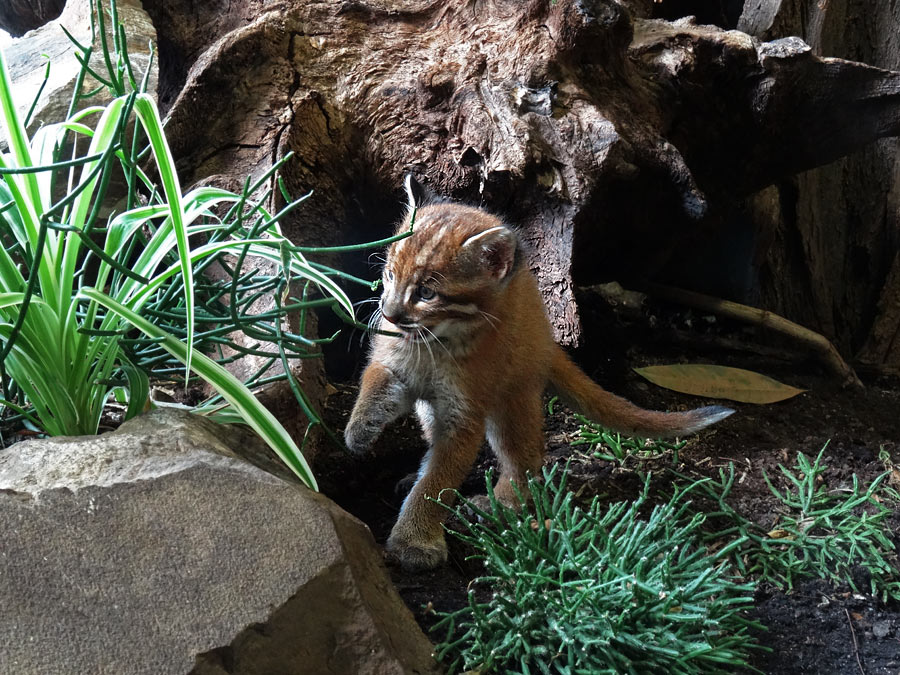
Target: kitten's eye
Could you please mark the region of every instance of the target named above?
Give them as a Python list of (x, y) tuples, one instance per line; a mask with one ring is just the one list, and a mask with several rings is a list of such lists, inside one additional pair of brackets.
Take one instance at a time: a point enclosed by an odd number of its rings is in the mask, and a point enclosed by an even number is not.
[(386, 269), (386, 276), (388, 280), (392, 282), (394, 278), (394, 274), (393, 273), (390, 269)]
[(435, 290), (431, 287), (423, 284), (418, 286), (416, 291), (418, 296), (421, 300), (426, 301), (430, 300), (434, 298), (436, 294)]

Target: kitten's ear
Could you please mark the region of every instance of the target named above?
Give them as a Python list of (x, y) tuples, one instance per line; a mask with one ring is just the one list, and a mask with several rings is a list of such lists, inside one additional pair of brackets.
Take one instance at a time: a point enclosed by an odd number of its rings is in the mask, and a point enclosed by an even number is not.
[(405, 187), (408, 199), (408, 207), (410, 211), (423, 206), (431, 200), (431, 194), (425, 187), (416, 180), (412, 173), (408, 173), (405, 179)]
[(462, 249), (477, 252), (479, 264), (488, 270), (492, 277), (501, 280), (505, 278), (513, 268), (517, 246), (516, 235), (504, 226), (497, 226), (468, 238), (462, 245)]

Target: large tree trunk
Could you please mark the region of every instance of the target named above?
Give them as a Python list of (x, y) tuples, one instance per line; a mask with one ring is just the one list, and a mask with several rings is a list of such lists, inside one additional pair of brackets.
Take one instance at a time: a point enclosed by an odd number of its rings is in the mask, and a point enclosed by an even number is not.
[[(869, 363), (900, 368), (900, 260), (897, 255), (900, 233), (900, 141), (891, 138), (872, 145), (844, 159), (784, 182), (770, 195), (779, 213), (775, 221), (778, 245), (770, 247), (766, 255), (763, 297), (767, 305), (834, 336), (843, 350)], [(749, 0), (738, 27), (765, 40), (788, 35), (801, 35), (816, 52), (864, 62), (886, 69), (900, 70), (900, 4), (887, 0), (832, 0), (825, 4), (809, 0)], [(843, 127), (854, 127), (865, 111), (861, 108), (841, 121)]]
[[(743, 33), (690, 23), (647, 20), (650, 2), (619, 3), (612, 0), (474, 0), (460, 4), (431, 0), (357, 0), (195, 3), (184, 0), (145, 0), (160, 36), (161, 95), (170, 108), (169, 135), (182, 164), (185, 182), (211, 175), (235, 187), (237, 177), (259, 170), (289, 149), (298, 155), (282, 176), (291, 192), (316, 191), (290, 233), (298, 240), (321, 243), (380, 234), (383, 230), (353, 228), (361, 222), (373, 224), (400, 210), (392, 207), (402, 175), (410, 170), (445, 194), (489, 207), (521, 228), (560, 340), (573, 345), (581, 335), (572, 284), (653, 276), (730, 296), (745, 294), (754, 284), (732, 278), (736, 267), (754, 268), (747, 240), (780, 242), (779, 222), (757, 231), (758, 221), (736, 218), (734, 204), (746, 197), (758, 206), (766, 201), (751, 195), (800, 171), (830, 162), (879, 138), (900, 133), (900, 75), (856, 63), (816, 57), (800, 39), (758, 43)], [(818, 294), (829, 269), (811, 270), (807, 287)], [(773, 284), (767, 284), (765, 297), (792, 309)], [(892, 250), (881, 250), (876, 264), (883, 279)], [(808, 323), (842, 331), (815, 314)], [(823, 247), (845, 247), (838, 238), (820, 242)], [(870, 288), (866, 299), (872, 308), (878, 291)]]
[(0, 4), (0, 26), (14, 37), (18, 37), (31, 30), (37, 28), (58, 17), (61, 13), (65, 4), (65, 0), (3, 0)]

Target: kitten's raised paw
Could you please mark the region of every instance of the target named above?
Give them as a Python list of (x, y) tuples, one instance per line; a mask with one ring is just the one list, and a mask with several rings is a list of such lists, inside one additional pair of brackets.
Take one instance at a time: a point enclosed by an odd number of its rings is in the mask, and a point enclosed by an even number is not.
[(422, 572), (434, 569), (445, 563), (447, 559), (447, 550), (446, 543), (442, 538), (437, 541), (426, 543), (417, 542), (417, 543), (401, 541), (393, 538), (389, 538), (386, 547), (388, 559), (399, 564), (406, 572)]
[(369, 425), (359, 422), (355, 422), (351, 419), (344, 431), (344, 439), (348, 449), (357, 454), (362, 454), (368, 451), (374, 444), (381, 432), (381, 428), (373, 425)]

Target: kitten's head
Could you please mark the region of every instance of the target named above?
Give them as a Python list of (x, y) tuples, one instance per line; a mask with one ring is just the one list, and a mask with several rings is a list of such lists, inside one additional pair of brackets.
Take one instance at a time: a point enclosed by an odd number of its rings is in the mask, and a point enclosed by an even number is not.
[(388, 248), (383, 277), (384, 287), (381, 302), (381, 310), (389, 330), (398, 328), (410, 339), (425, 339), (451, 337), (469, 332), (473, 328), (491, 323), (491, 313), (519, 263), (520, 256), (518, 240), (514, 232), (495, 217), (480, 209), (452, 203), (430, 200), (410, 175), (406, 183), (409, 205), (408, 215), (397, 232), (407, 232), (413, 220), (413, 233), (408, 237), (395, 242)]

